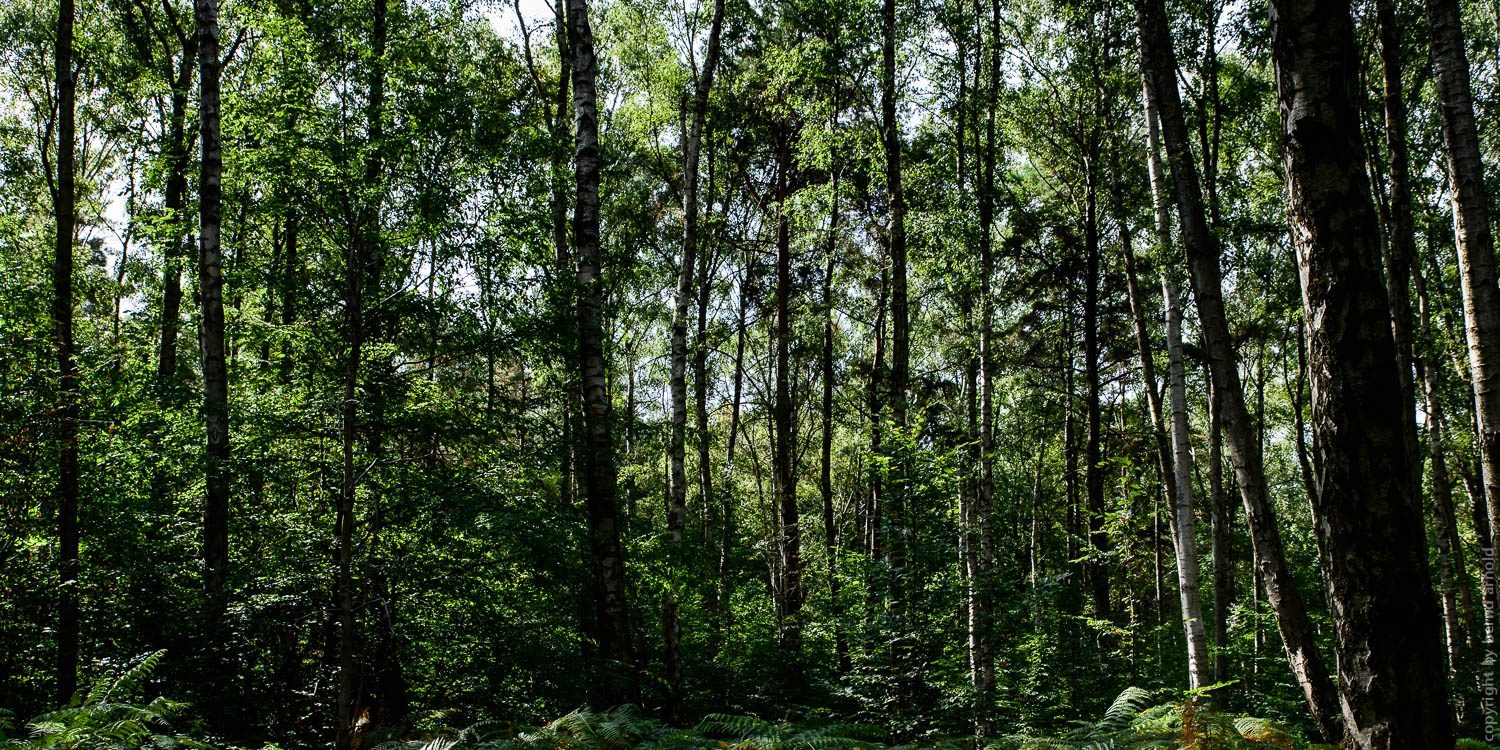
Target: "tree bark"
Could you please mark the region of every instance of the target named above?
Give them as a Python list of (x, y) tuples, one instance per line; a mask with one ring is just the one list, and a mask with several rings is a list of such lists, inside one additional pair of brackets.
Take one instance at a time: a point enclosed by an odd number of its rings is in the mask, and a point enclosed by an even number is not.
[[(1464, 612), (1470, 612), (1472, 607), (1463, 567), (1463, 553), (1458, 539), (1457, 522), (1452, 496), (1452, 480), (1446, 464), (1443, 442), (1446, 420), (1440, 397), (1439, 374), (1442, 360), (1434, 353), (1428, 352), (1416, 361), (1418, 375), (1423, 384), (1430, 460), (1436, 547), (1442, 609), (1449, 667), (1451, 677), (1465, 648), (1473, 645), (1472, 632), (1467, 630), (1458, 606), (1458, 596), (1464, 597)], [(1420, 273), (1414, 276), (1419, 306), (1421, 340), (1430, 348), (1435, 347), (1430, 321), (1431, 312), (1424, 281)]]
[(78, 636), (77, 584), (79, 573), (78, 474), (78, 410), (79, 392), (75, 362), (73, 278), (74, 227), (76, 222), (75, 189), (75, 113), (76, 85), (73, 56), (75, 5), (73, 0), (59, 0), (54, 53), (57, 112), (56, 180), (52, 187), (55, 220), (52, 318), (59, 375), (58, 562), (59, 578), (57, 628), (56, 698), (62, 703), (69, 702), (77, 688)]
[(882, 17), (883, 21), (881, 87), (882, 142), (885, 159), (886, 188), (890, 214), (887, 236), (892, 272), (891, 301), (892, 331), (892, 360), (890, 401), (893, 419), (897, 428), (905, 428), (907, 413), (907, 389), (909, 377), (909, 329), (907, 283), (906, 208), (901, 173), (901, 131), (897, 120), (896, 61), (897, 43), (896, 0), (883, 0)]
[(1109, 568), (1104, 559), (1109, 547), (1107, 534), (1104, 528), (1106, 512), (1104, 501), (1104, 469), (1102, 465), (1101, 385), (1100, 380), (1099, 304), (1100, 244), (1098, 222), (1098, 160), (1095, 154), (1087, 159), (1085, 194), (1084, 239), (1085, 265), (1083, 319), (1084, 329), (1085, 421), (1085, 510), (1089, 547), (1088, 559), (1085, 565), (1094, 617), (1107, 621), (1114, 620), (1110, 598)]
[(1190, 690), (1198, 690), (1211, 684), (1209, 657), (1200, 596), (1199, 575), (1192, 492), (1192, 459), (1189, 441), (1185, 378), (1181, 332), (1182, 318), (1176, 287), (1163, 275), (1162, 283), (1167, 320), (1167, 344), (1168, 348), (1174, 481), (1177, 493), (1173, 498), (1171, 518), (1178, 574), (1181, 613), (1186, 639)]
[[(1127, 288), (1149, 410), (1152, 421), (1154, 443), (1165, 496), (1175, 501), (1178, 489), (1162, 394), (1156, 374), (1150, 334), (1147, 324), (1144, 298), (1139, 282), (1139, 274), (1131, 240), (1121, 184), (1117, 177), (1114, 187), (1117, 223), (1120, 228), (1127, 280)], [(1143, 108), (1147, 126), (1147, 162), (1153, 206), (1153, 222), (1157, 245), (1166, 253), (1171, 253), (1172, 244), (1169, 212), (1160, 153), (1158, 116), (1144, 71), (1142, 77)], [(1165, 615), (1161, 592), (1161, 558), (1157, 535), (1153, 533), (1157, 613), (1163, 620)], [(1153, 523), (1159, 527), (1159, 516), (1153, 512)], [(1120, 170), (1117, 164), (1114, 170), (1118, 178)]]
[(1137, 17), (1150, 97), (1154, 100), (1160, 119), (1198, 314), (1205, 341), (1214, 391), (1219, 399), (1231, 459), (1245, 509), (1257, 566), (1263, 578), (1291, 668), (1324, 741), (1336, 744), (1340, 739), (1338, 699), (1316, 641), (1316, 634), (1288, 566), (1276, 516), (1267, 491), (1262, 460), (1253, 423), (1246, 406), (1222, 298), (1222, 278), (1218, 245), (1206, 222), (1202, 196), (1176, 82), (1177, 65), (1164, 5), (1160, 0), (1138, 0)]
[(229, 559), (228, 390), (224, 335), (223, 278), (221, 269), (222, 149), (220, 126), (220, 79), (218, 7), (217, 0), (195, 0), (199, 70), (199, 131), (201, 139), (201, 169), (199, 185), (199, 295), (201, 303), (201, 359), (204, 387), (205, 467), (206, 494), (203, 509), (204, 539), (203, 544), (204, 578), (207, 607), (205, 614), (204, 653), (210, 660), (211, 693), (217, 700), (204, 704), (211, 720), (223, 718), (215, 715), (224, 709), (223, 683), (231, 677), (232, 663), (218, 656), (227, 652), (221, 629), (227, 602), (225, 591)]
[[(906, 207), (902, 185), (900, 124), (897, 119), (896, 58), (898, 43), (896, 0), (882, 0), (881, 131), (888, 210), (886, 242), (891, 265), (891, 363), (889, 392), (886, 397), (891, 410), (892, 422), (902, 441), (911, 437), (904, 434), (907, 425), (909, 368), (909, 338), (906, 229), (905, 225)], [(896, 530), (885, 543), (887, 559), (892, 570), (892, 611), (899, 632), (905, 628), (907, 562), (904, 529), (908, 521), (906, 507), (905, 461), (898, 447), (897, 459), (890, 464), (897, 480), (887, 490), (882, 511), (891, 527)], [(894, 710), (899, 714), (905, 710), (905, 695), (898, 695)], [(903, 663), (905, 649), (897, 645), (897, 664)], [(905, 688), (897, 687), (897, 694), (905, 693)]]
[(825, 549), (828, 557), (827, 583), (829, 588), (831, 619), (835, 642), (835, 658), (837, 674), (845, 676), (851, 669), (847, 640), (843, 624), (844, 611), (839, 572), (840, 550), (834, 504), (834, 492), (832, 480), (833, 406), (835, 389), (834, 352), (835, 332), (833, 286), (838, 243), (839, 207), (839, 177), (835, 173), (831, 182), (830, 219), (822, 285), (822, 298), (824, 325), (820, 358), (822, 382), (821, 407), (820, 488)]
[[(370, 335), (364, 296), (368, 288), (378, 288), (378, 271), (372, 268), (379, 241), (379, 199), (360, 198), (349, 216), (350, 239), (346, 267), (346, 312), (349, 338), (341, 419), (342, 459), (342, 482), (337, 518), (337, 556), (336, 601), (339, 612), (339, 676), (336, 712), (336, 750), (351, 750), (360, 741), (354, 730), (360, 681), (356, 653), (358, 647), (352, 559), (353, 554), (356, 496), (360, 474), (356, 461), (359, 407), (358, 398), (363, 349)], [(378, 185), (383, 168), (382, 149), (385, 94), (385, 61), (388, 9), (386, 0), (373, 0), (370, 36), (371, 64), (365, 116), (369, 149), (363, 177), (363, 191), (371, 191)], [(200, 54), (207, 56), (207, 49), (201, 49)]]
[(162, 283), (162, 315), (158, 354), (157, 381), (167, 384), (176, 373), (181, 299), (181, 266), (185, 234), (189, 234), (182, 216), (188, 184), (187, 173), (190, 157), (186, 142), (186, 123), (189, 88), (197, 54), (197, 36), (183, 33), (173, 22), (181, 41), (181, 59), (175, 74), (169, 77), (171, 107), (167, 127), (168, 142), (167, 153), (168, 169), (164, 185), (163, 206), (171, 219), (173, 230), (165, 249)]
[(1211, 509), (1211, 535), (1214, 634), (1214, 683), (1221, 684), (1229, 681), (1229, 640), (1228, 635), (1229, 607), (1233, 594), (1233, 582), (1232, 539), (1230, 529), (1232, 518), (1223, 486), (1222, 435), (1222, 421), (1216, 395), (1212, 391), (1210, 374), (1209, 421), (1209, 486)]
[[(708, 368), (710, 345), (708, 338), (708, 316), (713, 285), (714, 262), (711, 251), (698, 254), (697, 326), (694, 335), (694, 354), (693, 358), (699, 485), (702, 519), (702, 537), (706, 545), (711, 542), (715, 492), (711, 458), (712, 441), (709, 429), (708, 394), (711, 375)], [(714, 155), (709, 135), (710, 144), (708, 163), (709, 184), (707, 201), (710, 211), (715, 202)], [(717, 600), (712, 600), (713, 607), (717, 607)]]
[[(1155, 368), (1150, 334), (1146, 318), (1145, 304), (1127, 221), (1124, 217), (1123, 197), (1117, 193), (1116, 198), (1119, 214), (1116, 219), (1121, 233), (1121, 243), (1124, 253), (1128, 296), (1141, 366), (1143, 383), (1152, 424), (1153, 444), (1157, 459), (1157, 465), (1165, 497), (1173, 499), (1177, 498), (1177, 483), (1161, 391)], [(1157, 590), (1157, 614), (1164, 616), (1159, 590)], [(1153, 533), (1152, 546), (1157, 548), (1159, 538)], [(1160, 550), (1156, 549), (1154, 556), (1159, 567)]]
[(1390, 174), (1389, 218), (1384, 266), (1390, 302), (1390, 316), (1400, 382), (1404, 443), (1408, 461), (1414, 472), (1414, 485), (1420, 489), (1421, 459), (1417, 436), (1415, 387), (1412, 375), (1414, 363), (1412, 333), (1413, 319), (1410, 300), (1411, 265), (1416, 253), (1412, 213), (1409, 155), (1407, 143), (1407, 114), (1402, 76), (1402, 32), (1395, 13), (1394, 0), (1377, 0), (1377, 15), (1383, 82), (1384, 129)]
[[(1489, 526), (1500, 529), (1500, 298), (1482, 156), (1478, 136), (1459, 0), (1427, 0), (1426, 7), (1432, 38), (1431, 56), (1437, 76), (1436, 86), (1447, 153), (1454, 224), (1471, 378), (1475, 396), (1478, 445)], [(1494, 606), (1485, 608), (1487, 641), (1496, 628)]]
[[(672, 555), (680, 565), (686, 518), (687, 483), (685, 465), (685, 438), (687, 418), (687, 315), (693, 297), (698, 238), (698, 197), (700, 152), (709, 94), (718, 60), (724, 0), (715, 0), (713, 17), (703, 69), (694, 86), (691, 122), (684, 146), (683, 167), (683, 201), (684, 225), (681, 262), (679, 267), (671, 331), (670, 366), (671, 429), (669, 439), (669, 480), (668, 535), (675, 551)], [(662, 617), (665, 645), (664, 657), (668, 692), (667, 716), (670, 721), (679, 718), (682, 695), (681, 630), (676, 610), (680, 581), (673, 575), (663, 602)]]
[(796, 494), (797, 478), (793, 446), (796, 439), (791, 388), (790, 337), (790, 310), (792, 290), (789, 190), (789, 173), (792, 168), (791, 135), (783, 129), (778, 134), (776, 245), (776, 324), (774, 435), (773, 457), (779, 514), (782, 615), (778, 646), (786, 661), (784, 665), (789, 685), (796, 685), (800, 675), (800, 655), (802, 648), (802, 607), (803, 603), (800, 520)]
[[(990, 96), (986, 112), (983, 172), (979, 198), (980, 247), (981, 262), (980, 297), (980, 481), (978, 503), (975, 514), (979, 522), (979, 551), (976, 574), (977, 581), (974, 614), (976, 635), (977, 689), (982, 693), (992, 693), (995, 688), (994, 641), (990, 633), (993, 605), (990, 584), (994, 566), (993, 518), (994, 496), (994, 390), (993, 291), (994, 259), (993, 240), (996, 146), (996, 103), (1000, 78), (999, 23), (999, 6), (997, 0), (992, 0), (990, 24), (991, 34), (989, 65)], [(993, 729), (990, 720), (981, 718), (978, 729), (986, 734)]]
[(1280, 97), (1289, 218), (1301, 273), (1313, 399), (1313, 431), (1321, 460), (1314, 516), (1326, 564), (1347, 740), (1355, 748), (1445, 747), (1453, 743), (1438, 633), (1437, 609), (1431, 591), (1418, 493), (1406, 448), (1396, 350), (1389, 321), (1390, 307), (1382, 277), (1377, 216), (1372, 202), (1356, 102), (1358, 87), (1353, 24), (1348, 0), (1271, 0), (1272, 47)]
[(591, 704), (598, 710), (632, 701), (638, 692), (630, 635), (623, 548), (621, 544), (616, 501), (617, 481), (604, 349), (604, 287), (600, 273), (599, 208), (600, 153), (595, 81), (597, 66), (587, 0), (567, 0), (572, 57), (575, 147), (575, 196), (573, 231), (576, 262), (577, 318), (580, 381), (583, 405), (583, 468), (597, 619), (598, 656), (611, 666), (595, 683)]

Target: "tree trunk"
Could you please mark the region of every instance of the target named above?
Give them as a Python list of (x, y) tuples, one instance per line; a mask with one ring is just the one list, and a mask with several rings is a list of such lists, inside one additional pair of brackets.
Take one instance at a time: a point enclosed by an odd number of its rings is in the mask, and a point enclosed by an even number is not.
[(802, 607), (803, 603), (800, 522), (796, 495), (797, 475), (793, 445), (796, 439), (791, 386), (790, 337), (790, 308), (792, 292), (790, 218), (786, 201), (790, 197), (789, 180), (792, 167), (791, 134), (783, 129), (778, 134), (776, 245), (776, 325), (774, 433), (774, 464), (780, 526), (779, 545), (781, 573), (782, 623), (777, 644), (786, 661), (788, 685), (796, 685), (800, 675), (799, 663), (802, 646)]
[[(873, 625), (872, 619), (879, 606), (880, 590), (873, 572), (883, 553), (883, 519), (884, 506), (882, 469), (880, 462), (883, 449), (883, 418), (884, 400), (881, 390), (885, 365), (885, 335), (888, 294), (888, 281), (884, 268), (880, 272), (873, 328), (873, 349), (866, 393), (866, 406), (868, 421), (868, 456), (867, 460), (869, 487), (868, 503), (865, 514), (866, 530), (865, 547), (869, 558), (866, 571), (872, 573), (866, 580), (867, 596), (865, 629), (869, 632)], [(877, 644), (872, 638), (867, 638), (864, 645), (867, 655), (872, 654)]]
[(1244, 505), (1255, 555), (1286, 650), (1287, 658), (1324, 741), (1337, 742), (1340, 738), (1338, 698), (1316, 643), (1316, 634), (1287, 563), (1275, 511), (1268, 495), (1258, 441), (1246, 406), (1222, 299), (1222, 280), (1218, 243), (1209, 230), (1176, 80), (1177, 67), (1164, 5), (1160, 0), (1140, 0), (1136, 9), (1150, 97), (1154, 100), (1162, 127), (1194, 295), (1207, 350), (1213, 388), (1219, 399), (1231, 459)]
[(828, 557), (827, 583), (829, 588), (830, 611), (835, 642), (835, 658), (837, 673), (842, 676), (848, 673), (851, 667), (843, 621), (844, 612), (839, 572), (840, 551), (834, 504), (834, 492), (832, 480), (833, 406), (835, 389), (834, 354), (835, 328), (833, 290), (840, 213), (838, 175), (832, 177), (829, 229), (822, 286), (822, 298), (824, 325), (820, 362), (822, 381), (820, 467), (820, 488), (825, 549)]
[[(356, 492), (360, 474), (354, 459), (358, 434), (358, 397), (363, 348), (369, 337), (365, 305), (366, 288), (378, 288), (378, 275), (368, 279), (379, 242), (379, 199), (360, 199), (349, 220), (350, 238), (347, 262), (346, 312), (349, 336), (341, 420), (342, 456), (342, 479), (337, 521), (337, 572), (336, 601), (339, 611), (339, 682), (336, 712), (336, 750), (350, 750), (359, 743), (354, 728), (360, 681), (355, 652), (358, 646), (352, 563), (354, 538)], [(388, 10), (386, 0), (375, 0), (372, 6), (370, 83), (366, 107), (367, 135), (370, 152), (365, 165), (363, 189), (370, 192), (378, 185), (384, 165), (381, 160), (385, 93), (385, 60)]]
[[(1440, 398), (1438, 377), (1441, 365), (1441, 357), (1429, 352), (1415, 362), (1424, 387), (1424, 402), (1427, 419), (1427, 435), (1432, 466), (1431, 477), (1436, 528), (1436, 548), (1445, 636), (1451, 678), (1466, 647), (1474, 645), (1471, 630), (1466, 640), (1463, 618), (1459, 611), (1457, 597), (1462, 594), (1465, 612), (1473, 611), (1463, 569), (1463, 553), (1458, 539), (1457, 522), (1452, 496), (1452, 483), (1444, 456), (1443, 437), (1446, 421)], [(1430, 347), (1435, 347), (1430, 321), (1431, 312), (1424, 281), (1420, 273), (1414, 275), (1418, 299), (1421, 339)]]
[[(1489, 524), (1492, 529), (1500, 525), (1500, 296), (1482, 159), (1474, 110), (1460, 4), (1457, 0), (1427, 0), (1426, 9), (1432, 36), (1431, 54), (1437, 77), (1437, 91), (1447, 151), (1457, 253), (1461, 282), (1471, 378), (1475, 395), (1478, 443)], [(1496, 628), (1494, 606), (1485, 609), (1487, 641)]]
[(668, 535), (674, 549), (674, 571), (663, 602), (662, 617), (665, 646), (664, 658), (668, 693), (667, 718), (674, 721), (679, 718), (682, 694), (681, 630), (676, 608), (680, 582), (675, 573), (682, 560), (682, 545), (686, 521), (687, 481), (685, 467), (685, 438), (687, 418), (687, 315), (693, 297), (698, 238), (698, 198), (700, 151), (709, 94), (718, 60), (724, 0), (716, 0), (704, 67), (694, 87), (690, 129), (686, 135), (683, 160), (683, 198), (684, 226), (681, 261), (679, 266), (670, 344), (670, 373), (671, 425), (669, 444), (669, 475)]
[[(906, 207), (902, 185), (900, 124), (897, 119), (896, 61), (897, 41), (896, 0), (882, 0), (881, 132), (888, 208), (886, 240), (891, 266), (891, 318), (892, 324), (890, 388), (886, 397), (891, 409), (892, 421), (902, 440), (906, 439), (909, 368), (909, 331), (907, 286)], [(907, 485), (901, 480), (907, 464), (897, 448), (897, 460), (890, 465), (898, 480), (889, 488), (883, 511), (891, 527), (899, 530), (886, 540), (886, 555), (892, 570), (892, 610), (898, 632), (905, 629), (906, 591), (906, 545), (903, 531), (908, 523), (905, 498)], [(898, 695), (895, 711), (899, 714), (904, 711), (904, 695)], [(897, 646), (897, 665), (904, 660), (904, 648)], [(904, 693), (904, 688), (897, 687), (897, 694)]]
[[(729, 603), (732, 583), (729, 576), (731, 546), (734, 536), (734, 499), (733, 482), (737, 439), (740, 422), (746, 336), (747, 297), (745, 293), (745, 280), (748, 276), (748, 253), (745, 270), (737, 290), (738, 308), (730, 419), (726, 439), (724, 470), (725, 484), (721, 509), (720, 538), (716, 571), (716, 599), (721, 603), (710, 635), (709, 654), (716, 659), (722, 659), (724, 639), (733, 610)], [(731, 679), (715, 680), (718, 690), (717, 697), (721, 705), (727, 702)]]
[[(709, 429), (708, 394), (710, 374), (708, 367), (709, 342), (708, 337), (708, 315), (713, 285), (713, 253), (705, 252), (698, 255), (697, 325), (694, 334), (694, 355), (693, 360), (699, 483), (702, 519), (701, 524), (703, 542), (708, 545), (712, 539), (712, 519), (714, 511), (714, 482), (711, 459), (712, 440)], [(714, 153), (710, 144), (708, 159), (709, 184), (707, 204), (710, 208), (715, 204)], [(711, 604), (717, 608), (717, 599), (711, 599)], [(710, 618), (716, 613), (709, 611)]]
[(162, 315), (158, 354), (157, 381), (167, 384), (175, 374), (177, 366), (177, 343), (180, 326), (181, 284), (181, 267), (184, 236), (188, 234), (183, 215), (187, 185), (186, 172), (190, 158), (186, 142), (186, 123), (189, 89), (197, 50), (197, 36), (183, 34), (182, 59), (175, 76), (169, 82), (171, 106), (167, 127), (168, 135), (167, 155), (168, 167), (164, 188), (163, 204), (174, 228), (165, 249), (162, 285)]
[(341, 487), (336, 524), (337, 541), (335, 594), (339, 625), (339, 675), (336, 714), (336, 750), (350, 750), (355, 744), (353, 732), (354, 714), (358, 681), (355, 659), (355, 609), (353, 597), (352, 554), (355, 497), (358, 475), (355, 459), (358, 382), (365, 339), (363, 293), (364, 289), (363, 268), (366, 257), (365, 242), (362, 229), (356, 224), (352, 229), (346, 264), (346, 314), (348, 330), (348, 352), (345, 367), (341, 413)]
[[(1121, 182), (1116, 178), (1113, 191), (1116, 224), (1119, 228), (1126, 274), (1128, 298), (1152, 426), (1154, 447), (1167, 496), (1173, 498), (1177, 496), (1175, 473), (1158, 379), (1156, 372), (1144, 298), (1139, 282), (1139, 273), (1131, 239)], [(1147, 113), (1151, 153), (1153, 197), (1159, 197), (1156, 181), (1159, 160), (1155, 155), (1156, 125), (1154, 108), (1149, 108)], [(1157, 228), (1158, 241), (1165, 247), (1170, 247), (1170, 235), (1163, 216)], [(1160, 201), (1160, 207), (1165, 211), (1165, 203)], [(1116, 176), (1121, 172), (1116, 164)]]
[(1186, 639), (1190, 690), (1198, 690), (1211, 684), (1209, 656), (1200, 600), (1199, 574), (1192, 492), (1192, 459), (1189, 440), (1185, 377), (1181, 333), (1182, 315), (1175, 286), (1163, 275), (1162, 284), (1166, 310), (1169, 371), (1174, 480), (1177, 492), (1172, 501), (1172, 528), (1178, 573), (1181, 613)]
[(600, 275), (599, 202), (600, 155), (595, 82), (597, 66), (587, 0), (568, 0), (574, 95), (576, 189), (573, 228), (576, 261), (577, 317), (580, 383), (583, 402), (583, 467), (596, 607), (599, 657), (610, 665), (595, 683), (591, 704), (598, 710), (632, 701), (638, 692), (629, 628), (623, 548), (621, 544), (616, 503), (616, 476), (604, 347), (604, 285)]
[(1106, 512), (1104, 501), (1104, 469), (1101, 464), (1102, 456), (1099, 318), (1099, 272), (1098, 189), (1097, 158), (1090, 157), (1086, 169), (1084, 235), (1085, 266), (1083, 319), (1084, 327), (1085, 423), (1085, 512), (1089, 546), (1088, 559), (1085, 565), (1094, 617), (1107, 621), (1114, 620), (1110, 598), (1109, 568), (1104, 558), (1108, 551), (1108, 537), (1104, 528)]
[(1414, 474), (1414, 485), (1420, 490), (1421, 460), (1417, 437), (1415, 388), (1413, 378), (1412, 314), (1410, 300), (1411, 264), (1416, 255), (1412, 210), (1409, 158), (1407, 142), (1407, 115), (1402, 75), (1402, 28), (1396, 17), (1393, 0), (1377, 0), (1377, 15), (1383, 78), (1383, 100), (1386, 148), (1389, 158), (1390, 181), (1389, 216), (1384, 267), (1390, 302), (1390, 313), (1401, 391), (1401, 409), (1405, 450)]
[(1430, 587), (1422, 519), (1405, 441), (1397, 360), (1381, 267), (1377, 217), (1370, 195), (1356, 101), (1358, 86), (1353, 25), (1348, 0), (1272, 0), (1272, 46), (1280, 93), (1289, 217), (1302, 277), (1304, 319), (1308, 322), (1308, 362), (1313, 394), (1313, 431), (1321, 458), (1315, 520), (1325, 558), (1348, 743), (1360, 748), (1446, 747), (1453, 743), (1438, 633), (1437, 611)]
[(1208, 438), (1210, 442), (1209, 467), (1209, 486), (1211, 509), (1211, 527), (1212, 581), (1214, 596), (1214, 683), (1221, 684), (1229, 681), (1229, 640), (1228, 635), (1229, 607), (1233, 594), (1232, 538), (1230, 528), (1232, 518), (1226, 495), (1223, 490), (1222, 431), (1220, 408), (1211, 387), (1211, 374), (1207, 379), (1210, 383)]
[(890, 215), (887, 230), (887, 239), (892, 271), (891, 304), (892, 328), (892, 360), (890, 401), (894, 423), (900, 430), (906, 427), (907, 405), (907, 389), (909, 377), (909, 331), (907, 281), (906, 212), (901, 171), (901, 132), (897, 119), (896, 62), (897, 41), (896, 0), (883, 0), (883, 32), (881, 84), (882, 141), (885, 160), (886, 189)]
[[(974, 601), (976, 638), (977, 688), (981, 693), (992, 693), (995, 688), (994, 645), (990, 631), (993, 607), (990, 587), (994, 564), (993, 521), (994, 493), (994, 362), (992, 281), (994, 273), (993, 235), (996, 149), (996, 101), (999, 84), (999, 6), (997, 0), (991, 0), (991, 42), (989, 65), (989, 80), (992, 91), (986, 111), (983, 171), (979, 200), (981, 273), (980, 286), (980, 445), (980, 481), (978, 503), (975, 514), (979, 522), (979, 553), (976, 572), (977, 594)], [(981, 718), (978, 728), (984, 734), (993, 730), (990, 720)]]
[(57, 631), (56, 698), (61, 704), (70, 701), (77, 687), (78, 645), (77, 582), (79, 573), (78, 478), (78, 387), (74, 353), (73, 248), (76, 217), (74, 160), (76, 79), (74, 73), (73, 51), (75, 11), (74, 0), (59, 0), (54, 53), (57, 105), (56, 182), (52, 185), (55, 221), (52, 316), (59, 373), (58, 562), (59, 577)]
[(201, 163), (199, 213), (199, 295), (201, 302), (201, 358), (204, 385), (205, 455), (206, 493), (203, 512), (204, 533), (203, 550), (207, 610), (205, 614), (204, 655), (209, 658), (212, 701), (204, 705), (211, 721), (222, 718), (224, 683), (232, 676), (232, 662), (219, 656), (228, 652), (221, 629), (227, 602), (225, 591), (229, 554), (228, 526), (229, 492), (228, 388), (225, 355), (223, 297), (220, 236), (222, 192), (222, 150), (220, 130), (220, 92), (218, 0), (195, 0), (200, 71), (199, 126), (201, 141)]

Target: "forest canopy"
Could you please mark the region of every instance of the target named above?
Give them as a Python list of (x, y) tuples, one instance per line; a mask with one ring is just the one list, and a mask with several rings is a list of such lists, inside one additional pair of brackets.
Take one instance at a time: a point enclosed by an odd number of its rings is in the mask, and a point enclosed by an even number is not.
[(1500, 2), (1448, 0), (5, 0), (0, 6), (0, 741), (19, 747), (625, 748), (630, 747), (1217, 747), (1482, 748), (1500, 731), (1494, 698), (1497, 614), (1492, 531), (1500, 521), (1500, 294), (1490, 216), (1500, 205)]

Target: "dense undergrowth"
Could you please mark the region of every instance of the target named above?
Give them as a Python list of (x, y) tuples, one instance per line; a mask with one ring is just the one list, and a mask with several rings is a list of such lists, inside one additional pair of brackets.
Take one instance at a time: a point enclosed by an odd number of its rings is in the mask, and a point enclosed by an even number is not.
[[(1161, 701), (1163, 695), (1133, 687), (1124, 691), (1098, 720), (1083, 722), (1057, 738), (1005, 734), (978, 740), (972, 737), (929, 738), (903, 745), (876, 728), (852, 723), (773, 721), (747, 716), (709, 714), (691, 728), (672, 727), (627, 705), (602, 714), (578, 710), (539, 727), (503, 721), (482, 721), (465, 728), (444, 727), (435, 716), (429, 726), (370, 733), (362, 744), (380, 750), (601, 750), (689, 748), (733, 748), (747, 750), (922, 748), (987, 748), (995, 750), (1025, 750), (1045, 748), (1312, 748), (1273, 722), (1207, 711), (1193, 701)], [(187, 705), (163, 697), (145, 698), (144, 685), (163, 655), (159, 652), (98, 679), (69, 706), (33, 718), (3, 745), (20, 750), (82, 749), (99, 750), (209, 748), (233, 745), (194, 733)], [(16, 733), (7, 715), (0, 714), (0, 731)]]
[[(1204, 699), (1170, 698), (1162, 693), (1131, 687), (1122, 692), (1098, 719), (1078, 722), (1075, 727), (1054, 738), (997, 732), (995, 737), (931, 737), (904, 743), (871, 726), (833, 721), (774, 721), (748, 716), (710, 714), (689, 729), (670, 726), (627, 705), (602, 713), (577, 710), (539, 727), (491, 719), (462, 728), (443, 726), (439, 716), (430, 717), (425, 726), (375, 731), (365, 737), (361, 746), (378, 750), (726, 750), (871, 750), (972, 748), (976, 750), (1122, 750), (1152, 748), (1207, 750), (1270, 749), (1318, 750), (1327, 746), (1311, 744), (1275, 722), (1210, 710)], [(163, 654), (158, 652), (97, 679), (67, 707), (35, 717), (17, 729), (10, 716), (0, 708), (0, 747), (22, 750), (209, 750), (236, 745), (196, 732), (187, 704), (160, 697), (146, 698), (144, 687)], [(1460, 741), (1458, 750), (1495, 750), (1484, 743)]]

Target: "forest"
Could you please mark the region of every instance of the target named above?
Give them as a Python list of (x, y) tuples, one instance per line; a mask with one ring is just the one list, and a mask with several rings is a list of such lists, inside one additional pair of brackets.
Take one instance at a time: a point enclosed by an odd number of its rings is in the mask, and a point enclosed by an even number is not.
[(1500, 202), (1500, 1), (1452, 0), (2, 0), (0, 31), (0, 747), (39, 749), (623, 750), (627, 748), (1305, 748), (1485, 750), (1500, 742), (1494, 531), (1500, 523), (1500, 293), (1491, 218)]

